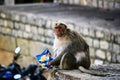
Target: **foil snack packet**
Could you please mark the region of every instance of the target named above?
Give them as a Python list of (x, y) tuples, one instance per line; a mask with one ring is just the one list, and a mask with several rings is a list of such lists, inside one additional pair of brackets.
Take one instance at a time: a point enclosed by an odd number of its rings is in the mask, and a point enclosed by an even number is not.
[(51, 56), (51, 54), (49, 50), (50, 49), (46, 49), (40, 54), (36, 55), (36, 58), (37, 60), (43, 68), (48, 68), (49, 69), (53, 67), (49, 65), (48, 66), (48, 62), (52, 61), (53, 59)]

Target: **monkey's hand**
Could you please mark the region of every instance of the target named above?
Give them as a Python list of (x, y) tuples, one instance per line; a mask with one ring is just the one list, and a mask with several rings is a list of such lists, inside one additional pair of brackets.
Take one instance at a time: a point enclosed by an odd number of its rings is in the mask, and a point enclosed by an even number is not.
[(51, 62), (48, 62), (48, 66), (51, 66)]

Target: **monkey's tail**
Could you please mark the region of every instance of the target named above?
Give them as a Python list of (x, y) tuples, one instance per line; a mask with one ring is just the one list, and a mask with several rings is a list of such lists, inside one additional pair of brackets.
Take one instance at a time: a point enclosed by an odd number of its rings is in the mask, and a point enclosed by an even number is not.
[(79, 68), (80, 71), (86, 73), (96, 76), (103, 76), (112, 75), (109, 73), (103, 73), (91, 70), (85, 68), (81, 66)]

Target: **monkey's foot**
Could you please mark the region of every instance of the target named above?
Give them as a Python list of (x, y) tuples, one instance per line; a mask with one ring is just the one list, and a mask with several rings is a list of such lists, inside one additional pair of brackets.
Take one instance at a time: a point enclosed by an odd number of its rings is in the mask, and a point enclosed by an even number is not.
[(54, 67), (51, 69), (50, 70), (51, 76), (55, 75), (55, 73), (56, 73), (58, 69)]

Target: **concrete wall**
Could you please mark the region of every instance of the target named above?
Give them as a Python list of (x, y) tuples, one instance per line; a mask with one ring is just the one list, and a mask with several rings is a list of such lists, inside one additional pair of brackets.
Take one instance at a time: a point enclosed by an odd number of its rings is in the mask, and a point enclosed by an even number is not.
[(100, 8), (109, 9), (120, 9), (120, 0), (54, 0), (54, 3), (60, 3), (71, 4), (82, 5), (87, 6)]
[[(0, 11), (0, 49), (3, 49), (9, 51), (14, 51), (15, 47), (20, 46), (21, 48), (21, 53), (22, 55), (19, 61), (19, 63), (24, 64), (22, 65), (27, 65), (30, 63), (32, 63), (35, 55), (42, 52), (45, 48), (49, 48), (52, 53), (52, 47), (54, 37), (53, 36), (53, 26), (56, 21), (49, 19), (44, 18), (42, 17), (38, 17), (35, 15), (34, 14), (22, 13), (11, 11), (6, 11), (2, 10), (4, 11)], [(120, 62), (120, 33), (118, 32), (113, 31), (96, 29), (85, 27), (79, 26), (73, 23), (67, 23), (72, 27), (81, 34), (82, 34), (85, 39), (86, 40), (90, 47), (90, 55), (92, 59), (91, 60), (92, 62), (101, 63), (109, 63), (113, 62), (118, 63)]]

